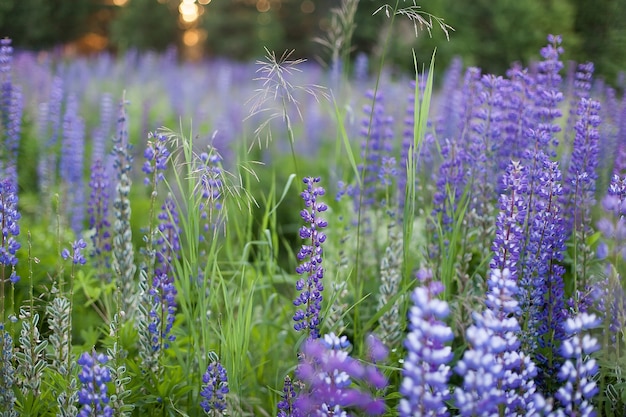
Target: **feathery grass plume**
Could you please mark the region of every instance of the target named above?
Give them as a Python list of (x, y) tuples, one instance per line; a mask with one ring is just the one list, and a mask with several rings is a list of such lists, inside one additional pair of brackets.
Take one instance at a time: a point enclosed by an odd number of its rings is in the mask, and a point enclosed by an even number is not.
[(119, 290), (125, 295), (120, 298), (119, 308), (125, 321), (135, 317), (137, 308), (138, 289), (134, 279), (136, 268), (134, 261), (134, 251), (132, 241), (132, 232), (130, 223), (131, 215), (131, 208), (129, 195), (132, 182), (130, 176), (132, 165), (131, 146), (128, 141), (127, 118), (125, 107), (126, 103), (124, 99), (120, 102), (117, 125), (117, 133), (114, 139), (115, 168), (117, 177), (116, 193), (113, 206), (115, 219), (113, 225), (112, 258), (112, 267)]
[(16, 273), (16, 267), (18, 260), (16, 254), (22, 245), (16, 239), (20, 232), (20, 227), (18, 222), (21, 217), (18, 208), (17, 184), (13, 182), (11, 178), (4, 178), (0, 180), (0, 223), (2, 226), (2, 232), (0, 235), (0, 323), (3, 323), (6, 318), (6, 286), (9, 282), (12, 285), (18, 282), (20, 278)]
[(84, 352), (80, 357), (76, 363), (82, 367), (77, 377), (82, 385), (78, 395), (78, 402), (82, 406), (78, 415), (80, 417), (90, 417), (94, 416), (103, 417), (113, 417), (113, 409), (109, 404), (109, 400), (107, 385), (112, 380), (110, 371), (106, 364), (108, 360), (107, 356), (93, 350), (93, 353)]
[[(303, 120), (298, 94), (304, 93), (319, 101), (320, 97), (330, 99), (323, 86), (313, 84), (305, 85), (293, 84), (291, 80), (295, 72), (301, 72), (299, 65), (306, 61), (302, 59), (290, 60), (295, 50), (285, 51), (278, 59), (275, 52), (266, 49), (265, 61), (259, 59), (256, 63), (259, 67), (256, 72), (261, 75), (253, 80), (262, 83), (261, 88), (256, 89), (254, 94), (246, 103), (250, 108), (247, 119), (263, 115), (267, 115), (255, 130), (254, 134), (256, 143), (261, 147), (262, 137), (265, 132), (265, 146), (268, 147), (272, 139), (271, 124), (274, 119), (282, 118), (286, 128), (296, 173), (299, 177), (294, 145), (295, 139), (291, 117), (288, 110), (288, 106), (292, 107), (296, 112), (300, 120)], [(250, 144), (249, 150), (254, 146), (254, 142)]]
[(402, 337), (402, 327), (399, 319), (400, 311), (401, 298), (394, 299), (399, 292), (402, 276), (403, 242), (401, 230), (398, 230), (398, 225), (394, 219), (390, 219), (388, 226), (388, 244), (381, 262), (380, 269), (380, 291), (378, 299), (378, 310), (386, 310), (380, 317), (377, 333), (381, 340), (389, 347), (396, 346)]
[(349, 409), (354, 408), (362, 411), (363, 415), (372, 416), (384, 414), (385, 408), (384, 401), (374, 396), (366, 390), (354, 385), (357, 379), (363, 382), (371, 389), (383, 390), (387, 385), (387, 381), (375, 365), (364, 364), (348, 355), (351, 345), (345, 336), (338, 337), (333, 332), (317, 339), (310, 338), (305, 341), (302, 347), (302, 358), (296, 370), (296, 377), (304, 383), (304, 387), (298, 395), (294, 407), (304, 415), (339, 416), (346, 416)]
[(452, 27), (445, 23), (443, 18), (438, 17), (421, 9), (416, 0), (412, 0), (412, 5), (400, 8), (398, 0), (394, 6), (387, 4), (382, 5), (373, 13), (374, 15), (382, 11), (389, 19), (393, 16), (403, 16), (410, 20), (414, 27), (415, 36), (418, 36), (419, 32), (425, 29), (431, 37), (434, 24), (436, 24), (443, 31), (449, 41), (449, 31), (455, 31)]
[(448, 409), (445, 403), (451, 398), (448, 386), (448, 381), (451, 375), (449, 363), (453, 356), (451, 347), (446, 345), (454, 337), (451, 328), (443, 322), (449, 314), (449, 308), (447, 302), (436, 297), (443, 291), (442, 283), (432, 281), (432, 273), (423, 270), (417, 273), (420, 280), (419, 286), (413, 292), (411, 296), (413, 304), (409, 311), (409, 332), (404, 342), (407, 352), (403, 367), (403, 378), (400, 388), (400, 392), (403, 396), (399, 403), (398, 410), (400, 417), (419, 416), (432, 416), (445, 417), (449, 415)]
[(13, 340), (10, 334), (6, 329), (4, 323), (0, 321), (0, 415), (9, 417), (17, 417), (18, 415), (15, 409), (15, 404), (16, 400), (13, 388), (16, 376), (13, 362), (14, 351)]
[(594, 397), (598, 392), (596, 380), (598, 369), (597, 361), (589, 355), (599, 350), (601, 346), (595, 337), (589, 335), (588, 331), (598, 326), (600, 322), (594, 314), (581, 313), (573, 317), (568, 318), (564, 324), (565, 331), (567, 336), (560, 348), (560, 353), (565, 361), (558, 373), (558, 378), (563, 384), (554, 395), (561, 407), (556, 410), (555, 417), (578, 415), (592, 417), (597, 414), (592, 402)]
[(296, 284), (296, 290), (300, 292), (299, 296), (293, 301), (294, 306), (299, 307), (293, 317), (295, 331), (304, 330), (308, 338), (316, 339), (320, 336), (319, 330), (323, 286), (324, 269), (322, 265), (323, 257), (323, 245), (327, 236), (320, 230), (328, 226), (327, 220), (317, 216), (328, 208), (325, 203), (320, 202), (318, 198), (325, 194), (324, 188), (316, 185), (322, 180), (318, 177), (307, 177), (302, 180), (307, 187), (301, 194), (306, 207), (300, 212), (302, 219), (308, 224), (301, 227), (299, 234), (302, 239), (310, 239), (310, 244), (303, 244), (296, 257), (301, 263), (296, 269), (297, 274), (306, 275), (306, 279), (300, 278)]
[(336, 90), (339, 87), (341, 62), (348, 62), (351, 49), (351, 42), (354, 31), (357, 25), (354, 18), (359, 4), (359, 0), (341, 0), (339, 7), (335, 7), (330, 10), (330, 22), (326, 27), (326, 32), (321, 36), (312, 40), (327, 49), (330, 55), (329, 65), (332, 69), (331, 77), (334, 81), (333, 86)]

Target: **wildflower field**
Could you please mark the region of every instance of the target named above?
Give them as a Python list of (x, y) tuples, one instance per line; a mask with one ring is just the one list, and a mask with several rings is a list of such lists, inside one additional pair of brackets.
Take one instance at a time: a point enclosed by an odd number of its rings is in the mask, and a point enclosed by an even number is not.
[(3, 228), (0, 249), (0, 416), (51, 416), (626, 416), (625, 298), (622, 281), (626, 246), (626, 95), (595, 78), (593, 63), (561, 62), (567, 40), (551, 34), (533, 64), (513, 64), (505, 75), (486, 74), (455, 60), (434, 89), (432, 63), (416, 63), (415, 77), (400, 75), (359, 56), (350, 72), (336, 65), (328, 69), (273, 51), (256, 64), (214, 60), (181, 64), (173, 53), (136, 53), (68, 58), (54, 52), (13, 51), (10, 39), (0, 40), (0, 220)]

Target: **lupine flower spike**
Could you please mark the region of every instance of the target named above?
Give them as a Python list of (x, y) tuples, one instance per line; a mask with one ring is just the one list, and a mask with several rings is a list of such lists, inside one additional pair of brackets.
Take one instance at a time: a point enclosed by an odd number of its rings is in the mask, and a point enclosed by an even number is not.
[[(351, 408), (360, 409), (365, 415), (372, 416), (382, 415), (386, 409), (383, 400), (375, 397), (367, 391), (358, 388), (352, 384), (357, 379), (361, 380), (368, 386), (378, 390), (384, 389), (387, 385), (387, 381), (374, 365), (365, 365), (349, 356), (348, 350), (352, 347), (345, 335), (340, 337), (331, 332), (322, 338), (314, 339), (310, 338), (306, 340), (302, 348), (302, 359), (296, 371), (296, 375), (305, 385), (294, 405), (303, 415), (312, 416), (348, 416), (347, 410)], [(376, 359), (384, 359), (379, 355), (381, 351), (371, 346), (370, 351), (375, 352)]]
[(318, 201), (318, 197), (323, 196), (325, 192), (324, 188), (315, 185), (320, 182), (320, 178), (307, 177), (302, 180), (308, 188), (301, 194), (306, 208), (301, 211), (301, 217), (308, 224), (300, 228), (300, 238), (309, 240), (311, 244), (304, 244), (296, 256), (301, 263), (296, 269), (297, 273), (306, 277), (298, 280), (296, 284), (296, 289), (301, 292), (294, 302), (295, 307), (300, 307), (293, 316), (295, 331), (305, 330), (311, 339), (319, 337), (319, 328), (323, 286), (322, 279), (324, 275), (324, 270), (322, 266), (323, 254), (322, 245), (326, 239), (326, 235), (320, 230), (328, 226), (326, 221), (318, 215), (327, 210), (326, 204)]
[(107, 356), (103, 354), (99, 354), (94, 351), (91, 354), (86, 352), (81, 355), (77, 362), (82, 367), (78, 377), (82, 385), (78, 395), (79, 402), (82, 406), (79, 413), (79, 417), (113, 417), (113, 409), (108, 405), (109, 401), (107, 390), (107, 385), (111, 380), (111, 374), (106, 364), (108, 360)]
[(445, 345), (453, 339), (453, 333), (450, 327), (443, 322), (449, 314), (449, 308), (446, 302), (436, 297), (443, 291), (443, 285), (439, 282), (433, 282), (431, 274), (420, 274), (429, 278), (414, 290), (412, 297), (413, 305), (409, 312), (409, 332), (404, 343), (407, 349), (407, 356), (404, 361), (403, 372), (404, 377), (400, 389), (402, 396), (398, 409), (400, 417), (439, 416), (444, 417), (449, 415), (445, 402), (450, 398), (448, 386), (448, 381), (451, 374), (449, 363), (453, 356), (450, 346)]
[(223, 415), (223, 414), (227, 407), (225, 395), (229, 392), (227, 373), (219, 361), (216, 360), (210, 363), (202, 379), (204, 384), (200, 395), (203, 399), (200, 405), (206, 414), (210, 416), (214, 416)]

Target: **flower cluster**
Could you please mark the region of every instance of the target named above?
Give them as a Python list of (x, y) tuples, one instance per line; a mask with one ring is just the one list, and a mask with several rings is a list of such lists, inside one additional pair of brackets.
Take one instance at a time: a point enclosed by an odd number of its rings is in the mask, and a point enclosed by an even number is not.
[(560, 350), (561, 355), (566, 359), (558, 374), (558, 378), (564, 385), (556, 392), (555, 397), (563, 408), (558, 410), (556, 417), (577, 415), (590, 417), (595, 415), (592, 399), (599, 391), (596, 379), (598, 368), (596, 360), (588, 356), (600, 349), (600, 345), (594, 337), (584, 333), (598, 326), (600, 322), (594, 314), (582, 313), (574, 317), (568, 318), (564, 326), (568, 338), (564, 340)]
[(305, 330), (311, 338), (319, 338), (319, 326), (323, 286), (322, 279), (324, 275), (324, 270), (322, 266), (323, 254), (322, 244), (326, 239), (326, 235), (320, 230), (327, 226), (327, 221), (317, 215), (327, 210), (327, 205), (318, 201), (318, 197), (323, 196), (325, 192), (324, 188), (315, 185), (320, 182), (320, 178), (306, 177), (303, 181), (307, 187), (305, 191), (301, 193), (306, 208), (301, 211), (301, 217), (308, 224), (300, 228), (300, 238), (310, 240), (310, 244), (303, 244), (296, 257), (302, 263), (295, 269), (298, 274), (306, 276), (306, 282), (303, 277), (296, 282), (296, 289), (301, 292), (293, 303), (297, 307), (304, 307), (297, 310), (292, 319), (297, 323), (293, 326), (296, 331)]
[(83, 265), (86, 263), (86, 259), (82, 254), (82, 249), (85, 249), (87, 246), (86, 242), (82, 239), (73, 242), (71, 252), (66, 248), (63, 249), (61, 253), (61, 257), (65, 260), (71, 257), (74, 265), (78, 264)]
[(109, 401), (107, 390), (107, 383), (111, 382), (111, 376), (110, 371), (106, 364), (108, 360), (107, 356), (103, 354), (99, 354), (94, 351), (91, 354), (86, 352), (81, 355), (77, 362), (82, 367), (77, 379), (83, 384), (78, 394), (78, 401), (82, 406), (79, 413), (79, 417), (90, 417), (94, 416), (103, 417), (113, 417), (113, 409), (108, 405)]
[(351, 407), (359, 408), (367, 415), (382, 415), (385, 410), (384, 402), (365, 391), (353, 386), (353, 380), (359, 379), (365, 382), (370, 387), (380, 390), (386, 387), (387, 380), (374, 365), (365, 365), (349, 356), (348, 351), (351, 345), (345, 336), (338, 337), (333, 332), (318, 339), (307, 339), (302, 348), (302, 359), (296, 370), (296, 375), (305, 385), (295, 402), (295, 406), (303, 415), (332, 416), (347, 416), (346, 410)]
[[(0, 250), (0, 265), (11, 268), (12, 272), (10, 278), (11, 282), (15, 283), (20, 280), (13, 270), (18, 260), (16, 254), (22, 245), (15, 239), (20, 234), (20, 229), (18, 221), (21, 217), (17, 209), (18, 200), (16, 186), (11, 179), (6, 178), (0, 181), (0, 224), (2, 224), (2, 230)], [(1, 285), (4, 285), (4, 281), (2, 281)]]
[(414, 290), (411, 297), (413, 304), (409, 312), (409, 333), (404, 341), (407, 349), (407, 356), (404, 361), (403, 372), (404, 377), (399, 392), (404, 396), (400, 401), (398, 410), (401, 417), (417, 416), (439, 416), (444, 417), (449, 415), (445, 403), (450, 397), (447, 384), (451, 373), (449, 363), (453, 356), (450, 346), (446, 346), (453, 338), (452, 329), (443, 322), (449, 314), (449, 308), (447, 303), (437, 298), (438, 294), (442, 292), (444, 286), (439, 282), (425, 282)]
[(91, 255), (100, 261), (107, 253), (111, 251), (111, 236), (110, 229), (111, 225), (108, 216), (110, 197), (110, 180), (106, 168), (101, 159), (96, 159), (92, 165), (91, 170), (89, 186), (91, 189), (90, 197), (88, 203), (89, 227), (93, 232), (91, 236), (93, 247)]
[(205, 412), (210, 415), (222, 415), (227, 406), (225, 396), (229, 391), (227, 373), (224, 367), (217, 361), (213, 361), (208, 366), (207, 370), (204, 374), (202, 379), (204, 384), (200, 395), (203, 399), (200, 405)]
[(281, 401), (277, 404), (278, 412), (277, 417), (300, 417), (301, 415), (299, 411), (295, 406), (296, 394), (290, 377), (286, 376), (284, 380), (283, 392)]
[(147, 176), (144, 180), (145, 185), (150, 185), (152, 182), (157, 183), (164, 180), (164, 172), (167, 168), (167, 164), (170, 154), (169, 150), (167, 147), (167, 136), (160, 134), (151, 132), (149, 135), (148, 144), (144, 152), (144, 157), (146, 160), (143, 165), (142, 170)]

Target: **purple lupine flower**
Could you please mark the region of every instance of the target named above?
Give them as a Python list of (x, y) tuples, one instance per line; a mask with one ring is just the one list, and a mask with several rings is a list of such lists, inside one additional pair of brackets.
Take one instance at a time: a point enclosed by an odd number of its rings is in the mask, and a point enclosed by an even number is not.
[(517, 318), (521, 313), (517, 297), (519, 291), (517, 283), (518, 267), (521, 249), (524, 243), (523, 227), (526, 215), (526, 202), (527, 179), (525, 171), (518, 162), (511, 162), (503, 179), (503, 186), (505, 193), (501, 195), (499, 202), (500, 211), (496, 223), (496, 236), (492, 247), (494, 255), (490, 263), (486, 304), (487, 309), (480, 314), (474, 313), (475, 324), (468, 329), (466, 336), (471, 347), (464, 354), (454, 370), (463, 378), (463, 385), (454, 392), (456, 403), (462, 416), (481, 415), (498, 415), (503, 411), (506, 416), (528, 411), (529, 402), (536, 408), (541, 406), (533, 401), (536, 395), (534, 384), (536, 368), (529, 356), (518, 350), (521, 344), (518, 337), (522, 329)]
[(206, 414), (215, 416), (222, 415), (227, 406), (225, 395), (229, 392), (227, 373), (224, 367), (217, 361), (213, 361), (208, 366), (207, 370), (204, 374), (202, 380), (204, 385), (199, 395), (204, 398), (200, 404)]
[(367, 392), (352, 385), (353, 380), (359, 379), (372, 388), (380, 390), (386, 387), (387, 383), (386, 379), (374, 365), (365, 365), (349, 356), (348, 350), (351, 346), (345, 336), (338, 337), (333, 332), (317, 339), (310, 338), (305, 341), (302, 347), (302, 359), (296, 370), (296, 376), (304, 383), (304, 387), (295, 402), (295, 407), (304, 415), (327, 416), (347, 416), (346, 410), (350, 407), (358, 408), (366, 415), (382, 415), (385, 410), (384, 402)]
[[(598, 221), (597, 227), (606, 241), (600, 243), (598, 250), (605, 252), (604, 258), (609, 257), (613, 257), (618, 254), (624, 259), (626, 259), (626, 219), (624, 216), (626, 213), (626, 177), (621, 178), (618, 174), (614, 174), (611, 179), (607, 194), (602, 201), (602, 206), (605, 211), (609, 213), (609, 217), (604, 217)], [(610, 248), (608, 243), (611, 243)]]
[[(562, 40), (560, 36), (548, 35), (548, 45), (541, 49), (540, 53), (544, 60), (538, 63), (537, 68), (536, 81), (537, 79), (535, 99), (535, 116), (538, 123), (537, 128), (550, 134), (551, 138), (551, 142), (555, 147), (559, 144), (555, 136), (561, 129), (556, 120), (562, 116), (559, 104), (563, 99), (563, 95), (560, 89), (562, 79), (560, 75), (563, 65), (560, 56), (563, 52), (563, 48), (561, 46)], [(557, 152), (553, 149), (548, 154), (553, 157)]]
[(79, 413), (79, 417), (90, 417), (94, 416), (101, 417), (113, 417), (113, 410), (109, 405), (109, 399), (107, 391), (107, 384), (112, 380), (109, 368), (105, 365), (108, 360), (106, 355), (96, 353), (94, 350), (91, 354), (86, 352), (81, 355), (77, 362), (82, 367), (78, 377), (79, 381), (83, 384), (78, 394), (78, 401), (82, 406)]
[(383, 157), (389, 156), (391, 149), (391, 140), (393, 136), (393, 118), (385, 114), (382, 93), (378, 92), (375, 96), (373, 91), (368, 91), (365, 96), (374, 103), (363, 107), (364, 116), (361, 121), (361, 128), (360, 132), (362, 139), (361, 148), (362, 162), (358, 167), (362, 182), (361, 189), (355, 188), (353, 197), (356, 211), (360, 210), (360, 206), (367, 207), (373, 207), (378, 201), (378, 191), (381, 189), (379, 175), (383, 168)]
[(441, 224), (447, 227), (453, 222), (455, 212), (463, 194), (466, 182), (466, 171), (464, 168), (467, 158), (465, 151), (459, 147), (457, 143), (449, 140), (446, 140), (442, 147), (441, 152), (443, 161), (440, 166), (436, 181), (436, 185), (437, 189), (433, 197), (433, 216), (441, 215)]
[(578, 117), (574, 127), (576, 133), (573, 144), (571, 159), (565, 184), (565, 194), (569, 199), (569, 215), (567, 216), (570, 220), (569, 229), (589, 228), (591, 220), (591, 209), (595, 203), (595, 183), (598, 176), (596, 171), (598, 166), (599, 150), (599, 133), (598, 128), (601, 121), (599, 116), (600, 108), (600, 103), (592, 99), (581, 98), (576, 113)]
[(561, 346), (560, 352), (565, 361), (558, 373), (558, 379), (563, 384), (556, 393), (555, 397), (562, 408), (557, 410), (556, 417), (567, 416), (578, 416), (593, 417), (597, 414), (592, 403), (593, 398), (599, 391), (596, 380), (598, 371), (597, 361), (589, 356), (600, 349), (600, 345), (595, 337), (590, 336), (587, 332), (601, 324), (594, 314), (581, 313), (573, 317), (568, 318), (563, 327), (568, 337)]
[(71, 246), (72, 247), (71, 251), (65, 248), (62, 250), (61, 255), (64, 260), (65, 260), (71, 257), (73, 264), (77, 265), (78, 264), (83, 265), (87, 262), (85, 258), (82, 254), (82, 249), (85, 249), (87, 246), (86, 242), (82, 239), (73, 242)]
[(156, 256), (156, 264), (155, 271), (157, 275), (162, 274), (171, 275), (173, 262), (175, 258), (179, 256), (180, 248), (180, 235), (179, 216), (175, 200), (169, 195), (165, 200), (157, 217), (159, 221), (158, 227), (159, 235), (156, 240), (157, 247)]
[(40, 189), (45, 193), (49, 193), (56, 181), (57, 169), (57, 153), (50, 151), (56, 148), (61, 126), (61, 116), (64, 93), (63, 86), (63, 80), (59, 77), (54, 77), (51, 84), (50, 91), (50, 97), (48, 103), (39, 107), (39, 126), (42, 143), (40, 145), (43, 150), (43, 155), (39, 162), (37, 169)]
[(167, 169), (167, 164), (170, 154), (169, 150), (167, 147), (167, 136), (160, 134), (151, 132), (149, 135), (148, 144), (144, 152), (144, 157), (146, 160), (143, 165), (142, 170), (147, 176), (144, 179), (145, 185), (157, 184), (165, 179), (164, 173)]
[(13, 51), (10, 38), (0, 39), (0, 126), (4, 132), (3, 139), (3, 148), (0, 152), (0, 173), (11, 178), (17, 183), (17, 151), (19, 146), (21, 121), (23, 106), (22, 96), (20, 88), (12, 83), (12, 72)]
[(448, 303), (436, 297), (443, 291), (443, 285), (439, 282), (434, 282), (429, 280), (416, 287), (411, 296), (413, 304), (409, 312), (409, 332), (404, 343), (407, 349), (407, 356), (404, 361), (403, 370), (404, 377), (399, 391), (403, 396), (399, 404), (398, 410), (401, 417), (416, 416), (448, 416), (449, 412), (445, 403), (450, 397), (448, 382), (451, 372), (448, 364), (453, 356), (450, 346), (446, 346), (454, 337), (452, 329), (443, 322), (449, 314)]
[[(20, 229), (18, 221), (21, 217), (17, 207), (18, 199), (16, 186), (11, 179), (7, 178), (0, 180), (0, 224), (2, 224), (2, 229), (0, 249), (0, 264), (2, 271), (8, 270), (12, 270), (9, 280), (14, 283), (20, 280), (14, 271), (18, 260), (16, 254), (22, 245), (15, 239), (20, 234)], [(3, 272), (0, 280), (0, 284), (4, 290), (5, 277)], [(1, 301), (4, 302), (4, 297)]]
[[(204, 222), (203, 229), (205, 233), (216, 228), (221, 222), (223, 214), (221, 212), (224, 194), (224, 173), (221, 165), (222, 157), (214, 148), (211, 148), (209, 153), (204, 152), (199, 155), (199, 167), (197, 168), (199, 177), (197, 193), (199, 193), (201, 200), (199, 207), (201, 214), (201, 218)], [(202, 235), (200, 239), (205, 239)]]
[(326, 193), (323, 187), (316, 186), (322, 180), (318, 177), (307, 177), (302, 180), (307, 188), (301, 195), (305, 203), (305, 207), (300, 214), (306, 225), (302, 226), (299, 233), (301, 238), (310, 240), (310, 244), (304, 244), (298, 252), (297, 257), (300, 264), (296, 269), (297, 274), (307, 276), (298, 280), (295, 289), (301, 293), (293, 302), (294, 306), (303, 308), (297, 310), (293, 317), (295, 322), (294, 329), (298, 331), (303, 330), (313, 339), (319, 337), (319, 328), (323, 286), (322, 279), (324, 275), (324, 270), (322, 266), (323, 256), (323, 250), (322, 245), (326, 239), (326, 235), (320, 230), (328, 226), (326, 221), (318, 215), (328, 209), (326, 204), (317, 200)]
[(284, 380), (283, 393), (281, 399), (277, 405), (278, 410), (277, 417), (303, 417), (299, 410), (295, 405), (296, 398), (296, 394), (294, 389), (293, 384), (289, 376), (287, 375)]
[(106, 143), (109, 137), (109, 136), (113, 122), (114, 111), (112, 94), (106, 93), (102, 95), (101, 102), (100, 122), (99, 126), (94, 129), (92, 137), (93, 137), (92, 160), (94, 164), (97, 160), (102, 160), (106, 153)]
[(93, 245), (93, 249), (90, 255), (98, 259), (97, 264), (103, 261), (104, 266), (108, 266), (107, 255), (111, 250), (111, 242), (110, 223), (108, 214), (110, 201), (110, 191), (111, 183), (106, 168), (103, 164), (101, 159), (96, 159), (91, 167), (90, 179), (89, 186), (91, 190), (87, 208), (89, 225), (89, 229), (93, 231), (91, 237)]
[(579, 103), (583, 98), (588, 99), (590, 94), (591, 85), (594, 69), (594, 64), (590, 62), (586, 63), (579, 63), (577, 69), (573, 77), (573, 92), (569, 104), (569, 113), (565, 130), (565, 135), (566, 139), (571, 136), (576, 122), (579, 118), (578, 115)]
[(561, 263), (565, 252), (567, 235), (563, 219), (562, 208), (559, 202), (562, 194), (561, 174), (557, 163), (544, 159), (541, 169), (536, 171), (537, 178), (534, 186), (529, 186), (533, 198), (527, 234), (528, 238), (525, 250), (525, 260), (519, 282), (521, 290), (520, 303), (528, 322), (525, 338), (533, 352), (538, 346), (543, 352), (535, 352), (542, 372), (539, 381), (546, 389), (558, 366), (558, 359), (551, 354), (563, 338), (562, 324), (568, 316), (565, 301), (563, 275), (565, 271)]
[(18, 416), (14, 409), (16, 400), (14, 390), (16, 376), (16, 370), (14, 366), (15, 357), (13, 340), (10, 332), (6, 330), (4, 322), (4, 317), (0, 317), (0, 402), (0, 406), (7, 415)]
[(148, 292), (152, 299), (152, 308), (149, 314), (149, 320), (148, 329), (152, 336), (152, 347), (155, 352), (169, 348), (171, 342), (175, 341), (175, 336), (171, 334), (172, 327), (175, 319), (176, 309), (177, 305), (175, 299), (177, 292), (173, 280), (165, 274), (159, 274), (155, 273), (151, 287)]
[(71, 219), (70, 224), (73, 231), (78, 235), (82, 232), (84, 215), (84, 188), (83, 179), (84, 147), (85, 131), (84, 120), (78, 114), (78, 103), (77, 98), (73, 95), (69, 95), (65, 113), (63, 120), (63, 127), (62, 150), (60, 162), (60, 176), (64, 183), (68, 194), (66, 210)]

